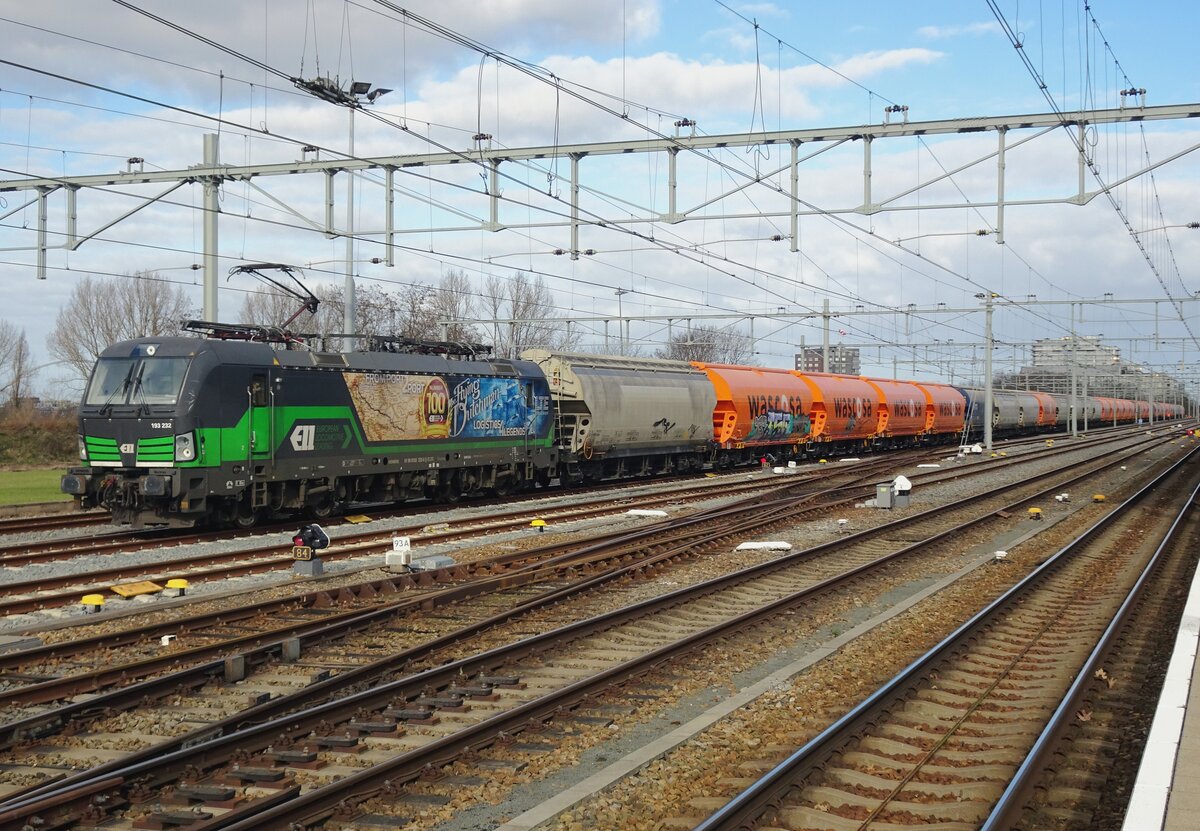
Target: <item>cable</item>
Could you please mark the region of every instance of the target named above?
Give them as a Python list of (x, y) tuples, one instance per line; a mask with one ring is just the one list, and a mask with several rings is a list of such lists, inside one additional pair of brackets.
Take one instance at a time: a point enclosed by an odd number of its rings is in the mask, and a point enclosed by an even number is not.
[[(1142, 243), (1120, 204), (1115, 198), (1092, 158), (1086, 152), (1086, 148), (1079, 138), (1071, 134), (1066, 116), (1059, 107), (1048, 87), (1032, 63), (1020, 39), (1013, 30), (994, 0), (987, 0), (988, 5), (1016, 50), (1019, 57), (1053, 111), (1060, 119), (1064, 128), (1064, 133), (1070, 140), (1099, 185), (1102, 192), (1132, 238), (1174, 308), (1196, 347), (1200, 349), (1200, 343), (1183, 313), (1182, 306), (1172, 293)], [(1089, 15), (1091, 8), (1085, 5)]]
[[(855, 234), (865, 234), (863, 233), (869, 234), (869, 231), (866, 231), (840, 218), (835, 217), (835, 219), (843, 225), (843, 230), (848, 233)], [(973, 285), (978, 285), (964, 276), (955, 272), (951, 269), (949, 269), (936, 263), (933, 263), (934, 266), (948, 273), (953, 274), (961, 279), (965, 280)], [(713, 159), (706, 154), (701, 154), (704, 158), (708, 159), (721, 166), (726, 168), (727, 173), (733, 173), (732, 168), (728, 165), (718, 160)], [(659, 241), (648, 238), (643, 235), (630, 231), (626, 231), (626, 233), (631, 233), (635, 236), (638, 236), (648, 240), (657, 245), (662, 245)], [(735, 263), (744, 267), (749, 267), (737, 262), (726, 257), (721, 258), (722, 259), (727, 262)], [(870, 247), (878, 253), (887, 256), (884, 252), (878, 250), (875, 246), (868, 242), (868, 246)], [(820, 213), (828, 218), (830, 218), (828, 214), (818, 209), (814, 206), (808, 205), (812, 208), (819, 213)], [(914, 253), (900, 245), (894, 246), (899, 248), (906, 253)], [(729, 276), (733, 276), (735, 279), (739, 279), (744, 281), (746, 279), (734, 274), (729, 274)], [(231, 50), (223, 50), (230, 52), (228, 53), (237, 55), (241, 57), (240, 53), (237, 53)], [(122, 2), (122, 6), (123, 5), (129, 8), (134, 8), (130, 4)], [(181, 31), (188, 32), (190, 31), (185, 29), (181, 27), (174, 27)], [(276, 70), (276, 74), (278, 74), (282, 77), (288, 77), (284, 74), (277, 71)], [(780, 296), (783, 300), (788, 298), (782, 298), (782, 295), (778, 295), (776, 292), (776, 296)], [(920, 259), (922, 259), (919, 254), (915, 255)], [(806, 287), (811, 289), (816, 287), (806, 286)], [(700, 265), (708, 265), (705, 263), (701, 262)], [(499, 57), (497, 57), (498, 64), (500, 61)], [(209, 42), (207, 39), (201, 38), (207, 42)], [(435, 145), (440, 146), (435, 141), (434, 143)], [(677, 247), (676, 251), (681, 253)], [(603, 221), (601, 217), (601, 224), (603, 224)], [(623, 231), (626, 229), (617, 229)], [(712, 256), (710, 255), (706, 253), (706, 256)], [(830, 293), (835, 295), (836, 297), (836, 293)], [(826, 275), (828, 278), (829, 276), (827, 273)], [(257, 62), (256, 65), (260, 65)], [(444, 149), (450, 149), (442, 147)], [(931, 276), (930, 274), (925, 276)], [(144, 99), (138, 99), (141, 100), (146, 100)]]

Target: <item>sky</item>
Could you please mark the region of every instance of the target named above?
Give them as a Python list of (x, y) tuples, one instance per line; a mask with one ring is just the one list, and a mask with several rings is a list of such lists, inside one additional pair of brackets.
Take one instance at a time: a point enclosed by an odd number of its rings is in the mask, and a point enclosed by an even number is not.
[[(690, 320), (753, 335), (758, 364), (789, 367), (800, 344), (820, 345), (822, 303), (841, 314), (830, 321), (831, 341), (862, 347), (863, 373), (961, 381), (981, 378), (985, 321), (978, 293), (995, 294), (996, 369), (1028, 363), (1028, 342), (1076, 331), (1118, 347), (1125, 357), (1196, 383), (1200, 302), (1173, 303), (1200, 290), (1199, 200), (1200, 121), (1183, 119), (1089, 128), (1085, 190), (1095, 192), (1151, 164), (1155, 169), (1080, 204), (1066, 204), (1080, 187), (1076, 145), (1062, 128), (1020, 145), (1033, 131), (1009, 132), (1005, 197), (1044, 203), (1006, 208), (1003, 245), (997, 244), (995, 207), (960, 207), (996, 199), (995, 159), (967, 166), (996, 150), (996, 133), (880, 139), (872, 144), (872, 194), (890, 198), (945, 172), (940, 181), (891, 201), (896, 210), (866, 214), (847, 211), (863, 202), (863, 143), (803, 145), (799, 197), (808, 208), (791, 251), (786, 148), (758, 146), (678, 154), (678, 204), (688, 222), (649, 221), (668, 212), (667, 159), (663, 152), (582, 159), (580, 248), (596, 252), (574, 259), (552, 252), (569, 248), (570, 163), (545, 160), (501, 165), (501, 224), (528, 226), (487, 230), (486, 182), (469, 151), (647, 139), (665, 135), (849, 128), (907, 117), (910, 122), (1033, 114), (1060, 111), (1121, 106), (1120, 89), (1144, 89), (1147, 106), (1200, 103), (1200, 77), (1191, 41), (1200, 29), (1200, 5), (1183, 2), (978, 2), (738, 3), (731, 0), (518, 0), (381, 3), (370, 0), (212, 0), (208, 2), (0, 1), (0, 235), (0, 316), (25, 328), (45, 393), (70, 386), (44, 345), (62, 306), (83, 275), (115, 280), (145, 271), (183, 287), (201, 308), (202, 191), (192, 183), (115, 224), (109, 225), (165, 185), (79, 191), (79, 234), (96, 234), (74, 250), (64, 250), (65, 200), (60, 191), (48, 198), (47, 280), (36, 280), (37, 213), (28, 192), (3, 190), (5, 180), (111, 174), (131, 167), (178, 171), (201, 163), (204, 134), (219, 132), (222, 162), (233, 165), (289, 163), (306, 155), (339, 158), (349, 152), (349, 111), (297, 90), (287, 78), (365, 80), (389, 91), (354, 116), (355, 157), (460, 152), (464, 163), (397, 172), (395, 266), (381, 264), (382, 176), (358, 176), (355, 219), (357, 283), (395, 289), (460, 268), (477, 281), (525, 271), (542, 277), (557, 299), (554, 315), (575, 320), (582, 350), (617, 347), (619, 313), (629, 317), (630, 348), (649, 356)], [(221, 193), (219, 318), (233, 321), (253, 283), (222, 275), (243, 262), (283, 262), (304, 267), (307, 280), (341, 284), (345, 239), (324, 235), (325, 183), (319, 174), (227, 183)], [(345, 175), (333, 177), (335, 225), (344, 228)]]

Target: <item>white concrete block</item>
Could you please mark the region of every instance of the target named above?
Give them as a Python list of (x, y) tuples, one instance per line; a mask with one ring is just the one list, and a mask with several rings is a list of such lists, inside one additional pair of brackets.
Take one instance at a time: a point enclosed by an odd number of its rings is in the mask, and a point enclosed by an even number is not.
[(763, 542), (746, 542), (739, 544), (735, 550), (739, 551), (746, 550), (792, 550), (792, 545), (784, 541), (765, 541)]

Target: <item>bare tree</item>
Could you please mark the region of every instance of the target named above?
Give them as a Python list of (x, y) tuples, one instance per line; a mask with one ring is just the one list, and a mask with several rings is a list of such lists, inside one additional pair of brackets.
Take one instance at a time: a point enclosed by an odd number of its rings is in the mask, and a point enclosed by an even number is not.
[(401, 323), (395, 333), (401, 336), (419, 340), (440, 340), (440, 335), (437, 328), (432, 302), (434, 290), (425, 283), (416, 283), (402, 288), (397, 294)]
[[(295, 298), (281, 293), (263, 290), (246, 293), (238, 322), (273, 327), (280, 327), (294, 315), (300, 305), (299, 301)], [(307, 331), (314, 328), (308, 321), (312, 319), (305, 313), (295, 320), (290, 328)]]
[(492, 333), (495, 354), (514, 358), (521, 350), (532, 347), (543, 347), (556, 350), (570, 350), (578, 340), (578, 333), (570, 333), (567, 328), (546, 319), (555, 313), (555, 298), (540, 276), (533, 278), (523, 272), (518, 272), (508, 280), (492, 275), (485, 280), (482, 300), (483, 316), (493, 318)]
[[(356, 287), (355, 298), (355, 333), (362, 335), (396, 335), (404, 328), (406, 319), (401, 295), (371, 284)], [(344, 313), (344, 288), (340, 285), (325, 285), (314, 288), (314, 293), (321, 301), (316, 328), (322, 335), (345, 332)]]
[(475, 342), (482, 338), (473, 325), (458, 321), (475, 317), (476, 309), (474, 287), (467, 273), (460, 269), (450, 269), (443, 275), (439, 284), (434, 290), (429, 305), (436, 325), (440, 321), (447, 321), (444, 333), (439, 331), (439, 339), (460, 342)]
[(114, 281), (85, 277), (77, 283), (66, 305), (60, 310), (55, 327), (47, 339), (49, 353), (74, 369), (77, 380), (86, 380), (100, 352), (112, 343), (139, 337), (178, 333), (180, 321), (195, 314), (195, 309), (185, 290), (162, 280), (154, 272), (137, 272)]
[(24, 330), (7, 321), (0, 320), (0, 396), (10, 404), (15, 406), (26, 393), (33, 374), (27, 340)]
[(656, 357), (672, 360), (693, 361), (712, 363), (746, 365), (753, 361), (753, 343), (750, 337), (739, 332), (703, 325), (695, 325), (686, 331), (673, 335), (664, 348), (656, 353)]

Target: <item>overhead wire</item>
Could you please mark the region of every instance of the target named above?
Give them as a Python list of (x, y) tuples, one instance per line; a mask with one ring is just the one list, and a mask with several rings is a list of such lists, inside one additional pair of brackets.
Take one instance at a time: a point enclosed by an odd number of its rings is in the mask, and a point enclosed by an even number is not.
[[(0, 63), (5, 63), (16, 67), (43, 74), (63, 80), (78, 83), (102, 91), (127, 97), (147, 103), (164, 106), (173, 110), (220, 123), (234, 123), (222, 118), (215, 118), (206, 114), (151, 99), (141, 96), (73, 78), (27, 66), (16, 62), (0, 59)], [(210, 39), (167, 21), (156, 15), (148, 14), (151, 18), (165, 23), (178, 31), (189, 35), (194, 34), (202, 41), (211, 45), (215, 44), (224, 51), (236, 56), (241, 55), (235, 50), (225, 48)], [(661, 241), (656, 241), (654, 237), (644, 235), (630, 229), (625, 229), (618, 226), (617, 230), (626, 232), (650, 241), (656, 244), (662, 245)], [(744, 265), (727, 257), (704, 253), (711, 259), (717, 259), (744, 267)], [(427, 141), (448, 152), (456, 152), (452, 148), (426, 137)], [(141, 10), (124, 0), (113, 0), (124, 6), (141, 14)], [(721, 273), (741, 281), (745, 281), (744, 277), (733, 272), (721, 270)], [(254, 132), (259, 132), (256, 128), (246, 125), (235, 125), (242, 129)], [(683, 249), (667, 247), (667, 249), (686, 256)], [(281, 71), (270, 69), (277, 75), (281, 77), (289, 77)], [(362, 111), (367, 114), (381, 120), (373, 111)], [(698, 264), (711, 268), (710, 264), (698, 260)], [(300, 139), (284, 139), (300, 144)], [(251, 59), (256, 65), (263, 66), (261, 62)], [(390, 122), (384, 120), (383, 123), (393, 126)], [(344, 155), (337, 151), (330, 151), (340, 155)], [(603, 222), (603, 218), (596, 216), (597, 219)], [(546, 211), (544, 207), (538, 210)]]
[[(859, 228), (851, 223), (844, 223), (850, 227), (843, 229), (850, 233), (855, 233), (851, 229), (857, 230), (859, 233), (863, 233), (864, 229)], [(935, 263), (934, 265), (945, 270), (949, 273), (954, 274), (962, 279), (963, 275), (958, 274), (951, 269), (947, 269), (940, 265)], [(913, 252), (907, 249), (902, 246), (896, 246), (906, 253), (913, 254)], [(133, 8), (131, 4), (126, 3), (122, 2), (121, 4), (128, 7)], [(805, 285), (805, 288), (811, 289), (815, 289), (817, 287)], [(728, 262), (732, 262), (736, 263), (736, 261), (728, 259), (727, 257), (723, 259)], [(286, 77), (286, 73), (275, 73), (280, 75), (280, 77)], [(498, 64), (500, 62), (500, 58), (497, 55), (496, 59)], [(218, 48), (222, 48), (220, 45), (213, 42)], [(710, 253), (706, 253), (705, 256), (714, 256)], [(882, 96), (878, 96), (884, 100), (891, 100), (885, 98)], [(383, 4), (391, 7), (393, 4)], [(229, 52), (232, 54), (240, 54), (235, 52)], [(740, 275), (732, 275), (731, 276), (737, 277)], [(808, 206), (811, 207), (815, 209), (815, 206)], [(223, 51), (231, 51), (227, 49)], [(729, 172), (727, 168), (727, 176)], [(707, 154), (701, 154), (704, 155), (707, 157)], [(182, 29), (181, 29), (181, 31), (187, 31)], [(117, 1), (121, 3), (121, 0)], [(265, 68), (264, 71), (268, 71)], [(243, 56), (238, 55), (242, 58)], [(561, 84), (561, 79), (559, 83)], [(875, 246), (871, 246), (872, 248)], [(867, 244), (870, 245), (870, 243)]]
[[(130, 10), (145, 16), (184, 34), (197, 39), (226, 53), (264, 69), (264, 72), (270, 72), (281, 78), (286, 78), (294, 83), (298, 80), (284, 72), (271, 67), (260, 61), (222, 44), (183, 26), (176, 24), (171, 21), (142, 9), (124, 0), (113, 0), (117, 3)], [(501, 62), (501, 53), (486, 48), (470, 39), (439, 26), (419, 16), (412, 15), (412, 13), (394, 6), (394, 4), (380, 0), (376, 0), (381, 5), (400, 12), (406, 20), (411, 17), (421, 21), (423, 26), (432, 26), (437, 34), (450, 40), (466, 44), (475, 49), (483, 51), (485, 55), (490, 55), (496, 58), (497, 62)], [(528, 62), (510, 60), (504, 56), (506, 65), (523, 69), (536, 67)], [(547, 73), (556, 87), (556, 96), (562, 89), (562, 82), (552, 73)], [(451, 148), (436, 142), (430, 142), (442, 149), (452, 152)], [(648, 130), (662, 138), (671, 138), (657, 131), (649, 130), (647, 125)], [(727, 275), (739, 279), (745, 279), (733, 273)], [(727, 164), (719, 162), (728, 172), (730, 169)], [(815, 205), (806, 204), (811, 209), (818, 210)], [(375, 114), (367, 111), (370, 116), (380, 119)], [(851, 223), (846, 223), (850, 228), (857, 228)], [(541, 77), (535, 71), (534, 77)], [(587, 101), (587, 99), (575, 94), (581, 99)], [(906, 250), (900, 245), (901, 250)], [(615, 114), (610, 110), (610, 114)], [(556, 175), (552, 173), (547, 175)], [(637, 233), (630, 230), (631, 233)]]
[[(1125, 211), (1108, 186), (1094, 160), (1086, 151), (1086, 145), (1069, 128), (1068, 119), (1025, 50), (1021, 39), (1016, 33), (995, 0), (987, 0), (988, 5), (1010, 41), (1023, 64), (1037, 85), (1044, 98), (1061, 121), (1066, 135), (1099, 185), (1100, 189), (1122, 223), (1178, 314), (1179, 320), (1187, 331), (1196, 347), (1200, 349), (1200, 343), (1185, 316), (1180, 301), (1175, 297), (1139, 238)], [(1083, 82), (1081, 78), (1081, 104), (1084, 99)], [(1090, 17), (1090, 7), (1084, 4)]]

